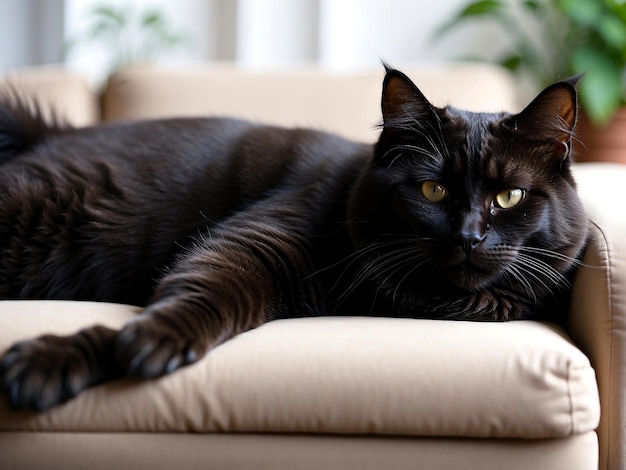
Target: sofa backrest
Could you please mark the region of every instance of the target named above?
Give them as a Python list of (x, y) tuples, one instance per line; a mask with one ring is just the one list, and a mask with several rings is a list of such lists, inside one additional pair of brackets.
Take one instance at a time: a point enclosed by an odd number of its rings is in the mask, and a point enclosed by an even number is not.
[[(188, 68), (141, 67), (128, 69), (111, 75), (102, 96), (102, 116), (105, 121), (180, 116), (222, 115), (240, 117), (273, 124), (312, 127), (339, 133), (347, 137), (367, 141), (375, 141), (380, 120), (380, 99), (384, 70), (382, 66), (373, 69), (339, 72), (313, 67), (266, 71), (244, 69), (231, 65), (205, 65)], [(517, 110), (516, 90), (511, 76), (500, 68), (484, 64), (455, 63), (451, 64), (400, 67), (435, 105), (452, 104), (457, 107), (473, 110), (488, 111)]]
[[(196, 66), (178, 67), (134, 67), (112, 74), (101, 92), (94, 90), (80, 74), (59, 66), (22, 68), (0, 75), (0, 92), (10, 87), (29, 97), (37, 99), (46, 113), (52, 111), (70, 124), (81, 126), (103, 121), (186, 116), (221, 115), (239, 117), (280, 125), (313, 127), (338, 133), (358, 140), (375, 141), (378, 131), (377, 126), (380, 122), (380, 100), (384, 67), (346, 71), (333, 71), (313, 66), (278, 70), (250, 70), (227, 64), (204, 64)], [(435, 105), (449, 105), (477, 111), (514, 111), (518, 109), (516, 88), (511, 75), (503, 69), (487, 64), (465, 63), (411, 65), (400, 67)]]
[(61, 66), (38, 66), (36, 67), (25, 67), (5, 72), (0, 78), (0, 93), (17, 93), (30, 101), (34, 100), (38, 102), (44, 114), (49, 116), (53, 114), (63, 121), (76, 126), (82, 126), (98, 122), (100, 113), (97, 96), (93, 91), (88, 82), (81, 74), (69, 70)]

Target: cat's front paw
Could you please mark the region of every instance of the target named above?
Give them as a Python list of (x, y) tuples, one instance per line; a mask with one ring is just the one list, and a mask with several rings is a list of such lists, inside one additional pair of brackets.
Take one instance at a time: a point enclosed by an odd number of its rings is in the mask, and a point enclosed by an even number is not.
[(14, 409), (25, 408), (34, 408), (39, 411), (43, 411), (55, 405), (73, 397), (90, 385), (92, 379), (89, 365), (85, 357), (74, 345), (70, 338), (49, 335), (16, 344), (5, 353), (0, 362), (0, 384), (2, 388), (9, 396), (9, 403)]
[(144, 378), (151, 378), (170, 373), (181, 367), (195, 362), (205, 355), (207, 347), (201, 339), (198, 331), (195, 337), (191, 337), (178, 329), (172, 324), (164, 321), (154, 316), (144, 316), (134, 320), (123, 328), (118, 335), (115, 348), (117, 363), (126, 371), (127, 375)]

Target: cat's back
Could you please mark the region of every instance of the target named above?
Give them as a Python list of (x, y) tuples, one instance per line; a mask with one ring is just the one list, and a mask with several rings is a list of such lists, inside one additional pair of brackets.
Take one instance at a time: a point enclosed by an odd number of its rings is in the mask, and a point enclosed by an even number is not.
[[(183, 118), (139, 122), (117, 123), (82, 129), (56, 129), (22, 152), (0, 156), (0, 246), (4, 247), (0, 272), (0, 296), (10, 297), (23, 290), (19, 279), (48, 279), (30, 272), (46, 265), (52, 278), (69, 280), (53, 294), (64, 297), (114, 299), (140, 304), (151, 294), (152, 282), (172, 259), (200, 233), (236, 214), (249, 213), (259, 203), (295, 208), (300, 213), (307, 232), (322, 231), (330, 217), (343, 212), (342, 206), (352, 185), (367, 163), (372, 147), (313, 130), (280, 128), (223, 118)], [(115, 280), (105, 284), (119, 286), (99, 293), (74, 281), (87, 275)], [(37, 284), (29, 288), (30, 295), (54, 295)], [(147, 279), (145, 285), (135, 282), (139, 272)], [(29, 252), (29, 260), (22, 259), (21, 253)], [(133, 292), (126, 292), (126, 285), (134, 285)], [(124, 292), (116, 298), (111, 292)]]
[(336, 171), (345, 166), (366, 164), (371, 152), (370, 146), (350, 141), (335, 135), (310, 129), (275, 127), (232, 118), (211, 117), (207, 118), (181, 118), (113, 123), (85, 128), (63, 129), (44, 139), (31, 149), (13, 158), (0, 160), (0, 172), (7, 174), (18, 168), (28, 171), (28, 167), (52, 169), (71, 166), (77, 171), (108, 166), (117, 173), (155, 184), (189, 183), (196, 179), (211, 178), (217, 183), (226, 181), (240, 185), (262, 186), (273, 183), (285, 176), (293, 177), (300, 184), (304, 182), (301, 178), (321, 176), (318, 171)]
[(200, 214), (208, 220), (216, 222), (258, 201), (279, 193), (282, 199), (298, 200), (300, 204), (307, 204), (313, 215), (346, 198), (352, 186), (369, 161), (372, 151), (372, 145), (353, 142), (332, 134), (309, 129), (276, 127), (236, 119), (215, 117), (211, 118), (181, 118), (113, 123), (86, 128), (56, 129), (27, 151), (9, 158), (0, 158), (0, 189), (21, 199), (37, 200), (42, 194), (68, 194), (62, 199), (71, 199), (77, 191), (83, 199), (122, 201), (129, 218), (157, 212), (168, 219), (158, 223), (172, 225), (171, 229), (178, 231), (177, 224), (182, 219), (185, 233), (207, 220), (197, 220)]
[[(203, 165), (225, 163), (231, 150), (245, 133), (255, 127), (252, 123), (241, 120), (222, 118), (178, 118), (129, 122), (116, 122), (97, 125), (92, 127), (55, 129), (48, 134), (42, 134), (37, 141), (23, 146), (20, 152), (1, 158), (0, 172), (9, 173), (16, 167), (46, 166), (51, 169), (55, 167), (70, 166), (87, 168), (104, 163), (119, 167), (123, 171), (146, 175), (157, 172), (169, 174), (167, 170), (175, 167), (184, 172), (187, 167), (196, 170)], [(21, 132), (27, 133), (30, 128), (24, 127)]]

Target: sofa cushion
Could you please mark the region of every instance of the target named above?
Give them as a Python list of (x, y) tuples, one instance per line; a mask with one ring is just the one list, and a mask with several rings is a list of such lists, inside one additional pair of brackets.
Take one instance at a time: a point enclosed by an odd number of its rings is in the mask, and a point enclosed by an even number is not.
[(10, 89), (15, 90), (29, 99), (34, 99), (38, 102), (46, 116), (54, 116), (74, 126), (82, 126), (94, 124), (99, 118), (99, 111), (96, 96), (85, 78), (81, 75), (62, 66), (50, 65), (48, 66), (24, 67), (9, 71), (0, 76), (0, 92)]
[[(596, 429), (599, 418), (599, 403), (594, 372), (585, 356), (554, 326), (533, 322), (481, 323), (362, 317), (327, 317), (282, 320), (269, 323), (219, 346), (198, 363), (165, 377), (148, 381), (122, 379), (93, 388), (68, 403), (41, 414), (28, 411), (9, 411), (5, 395), (0, 400), (0, 430), (135, 432), (282, 432), (519, 438), (563, 437)], [(68, 333), (97, 322), (115, 328), (136, 314), (137, 308), (113, 304), (61, 301), (4, 301), (0, 303), (0, 350), (6, 349), (12, 342), (45, 333)]]

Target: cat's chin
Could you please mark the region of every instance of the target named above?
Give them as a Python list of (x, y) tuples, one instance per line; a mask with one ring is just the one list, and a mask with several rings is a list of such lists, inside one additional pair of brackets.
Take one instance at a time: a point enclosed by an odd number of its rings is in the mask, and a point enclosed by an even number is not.
[(496, 276), (492, 273), (480, 268), (466, 260), (458, 265), (452, 266), (446, 269), (445, 275), (450, 282), (456, 287), (463, 290), (470, 291), (478, 290), (486, 288), (491, 284)]

